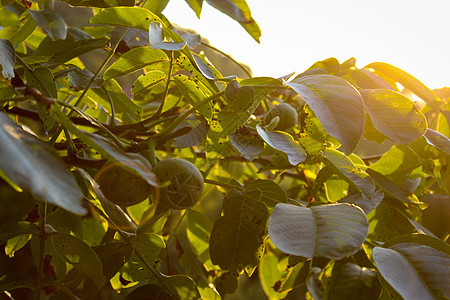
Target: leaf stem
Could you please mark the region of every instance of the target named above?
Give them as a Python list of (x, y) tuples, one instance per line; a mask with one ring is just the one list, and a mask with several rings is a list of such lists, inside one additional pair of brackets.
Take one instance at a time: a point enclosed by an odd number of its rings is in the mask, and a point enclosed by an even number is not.
[(52, 97), (52, 96), (47, 88), (40, 79), (39, 77), (34, 74), (34, 68), (33, 68), (24, 61), (21, 57), (16, 55), (16, 58), (19, 63), (23, 65), (25, 69), (29, 72), (40, 86), (43, 91), (47, 97)]
[(114, 127), (115, 125), (115, 107), (111, 97), (109, 93), (105, 88), (103, 85), (102, 88), (106, 95), (108, 99), (110, 105), (111, 111), (111, 120), (110, 118), (109, 126)]
[(201, 42), (201, 46), (202, 45), (215, 51), (223, 55), (229, 59), (233, 62), (244, 71), (249, 78), (250, 78), (254, 77), (252, 75), (246, 67), (245, 67), (228, 54), (213, 46), (203, 42)]
[(163, 110), (164, 105), (168, 95), (169, 87), (171, 79), (172, 72), (173, 66), (174, 55), (174, 51), (170, 51), (171, 55), (170, 58), (169, 71), (168, 69), (167, 81), (165, 89), (164, 97), (161, 102), (157, 110), (153, 116), (152, 117), (152, 118), (157, 119), (161, 114)]
[(208, 184), (210, 184), (223, 187), (229, 189), (236, 189), (242, 191), (246, 190), (242, 187), (235, 185), (222, 182), (214, 180), (204, 178), (204, 182)]

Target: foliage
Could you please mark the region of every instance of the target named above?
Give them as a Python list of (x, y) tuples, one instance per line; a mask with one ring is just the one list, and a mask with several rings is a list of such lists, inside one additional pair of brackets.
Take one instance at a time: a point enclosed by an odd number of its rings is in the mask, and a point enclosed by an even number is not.
[[(223, 77), (204, 54), (195, 52), (196, 45), (206, 44), (199, 36), (174, 27), (161, 13), (169, 0), (135, 2), (130, 0), (64, 0), (72, 6), (84, 7), (91, 20), (82, 27), (67, 26), (64, 17), (75, 9), (49, 0), (36, 2), (3, 0), (0, 12), (0, 61), (3, 75), (0, 80), (0, 148), (1, 204), (0, 239), (7, 255), (1, 258), (0, 288), (20, 300), (45, 295), (52, 299), (219, 299), (228, 294), (245, 299), (245, 286), (252, 290), (251, 297), (337, 299), (450, 299), (449, 195), (450, 107), (447, 96), (433, 92), (410, 74), (380, 61), (358, 69), (353, 58), (341, 63), (332, 58), (317, 62), (303, 73), (280, 78), (252, 77), (250, 72), (228, 55), (229, 63), (246, 72), (249, 78)], [(209, 1), (205, 2), (236, 20), (257, 42), (261, 33), (244, 0)], [(277, 127), (283, 114), (266, 117), (269, 110), (282, 104), (294, 112), (293, 125)], [(105, 165), (117, 169), (108, 179), (109, 192), (103, 193), (99, 178)], [(129, 198), (122, 208), (107, 199), (116, 196), (133, 198), (136, 193), (144, 197), (135, 202)], [(179, 161), (174, 167), (158, 162), (175, 158), (190, 161), (187, 172)], [(203, 0), (185, 0), (200, 18)], [(172, 204), (160, 205), (169, 198)]]

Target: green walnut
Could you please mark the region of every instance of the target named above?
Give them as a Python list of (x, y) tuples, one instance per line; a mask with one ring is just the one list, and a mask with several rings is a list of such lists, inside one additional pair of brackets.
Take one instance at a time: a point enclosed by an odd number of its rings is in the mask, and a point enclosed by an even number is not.
[(159, 197), (160, 204), (165, 208), (181, 210), (193, 206), (200, 198), (202, 194), (204, 186), (203, 178), (201, 173), (195, 165), (183, 159), (171, 158), (161, 160), (154, 168), (153, 171), (161, 182), (171, 181), (167, 187), (159, 188), (159, 194), (156, 189), (154, 193), (155, 197)]
[(290, 105), (286, 103), (282, 103), (272, 107), (267, 113), (264, 122), (266, 125), (271, 123), (272, 119), (278, 116), (280, 120), (274, 130), (285, 130), (296, 126), (298, 119), (298, 115), (296, 110)]
[(97, 181), (104, 195), (109, 201), (122, 207), (128, 207), (139, 203), (145, 200), (151, 194), (151, 186), (140, 176), (125, 168), (120, 163), (106, 163), (99, 171), (96, 176)]

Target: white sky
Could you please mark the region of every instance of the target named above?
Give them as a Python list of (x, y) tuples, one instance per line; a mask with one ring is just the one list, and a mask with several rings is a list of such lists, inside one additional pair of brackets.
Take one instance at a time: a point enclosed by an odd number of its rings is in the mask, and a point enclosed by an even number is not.
[(163, 12), (170, 21), (184, 27), (194, 29), (211, 42), (211, 44), (251, 67), (255, 76), (279, 77), (295, 71), (300, 73), (317, 61), (335, 56), (341, 63), (351, 57), (356, 57), (358, 67), (362, 67), (372, 62), (381, 61), (397, 66), (419, 79), (430, 88), (438, 88), (450, 85), (450, 0), (279, 0), (247, 0), (253, 17), (259, 25), (262, 31), (261, 44), (257, 44), (237, 22), (209, 6), (205, 0), (200, 21), (184, 0), (172, 0)]

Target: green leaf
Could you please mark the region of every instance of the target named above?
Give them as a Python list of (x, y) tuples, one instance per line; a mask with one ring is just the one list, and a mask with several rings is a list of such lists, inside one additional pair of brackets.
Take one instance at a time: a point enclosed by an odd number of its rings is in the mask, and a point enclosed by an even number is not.
[(125, 115), (122, 119), (130, 118), (136, 121), (140, 120), (143, 111), (142, 107), (133, 102), (123, 90), (119, 84), (115, 79), (110, 79), (103, 82), (102, 88), (93, 89), (88, 92), (88, 96), (95, 102), (102, 106), (106, 111), (111, 112), (110, 106), (107, 93), (108, 93), (113, 103), (117, 113), (121, 113)]
[(385, 191), (390, 195), (403, 202), (409, 203), (412, 202), (418, 202), (417, 197), (406, 189), (402, 187), (397, 185), (385, 176), (369, 168), (366, 171), (375, 182)]
[(194, 300), (200, 299), (200, 294), (197, 288), (196, 282), (189, 277), (184, 275), (174, 275), (164, 279), (163, 286), (172, 291), (172, 293), (176, 295), (179, 299)]
[(265, 206), (262, 202), (247, 194), (243, 194), (234, 190), (230, 190), (224, 200), (223, 205), (224, 215), (215, 222), (211, 233), (210, 244), (210, 252), (211, 260), (214, 264), (219, 265), (222, 270), (231, 270), (229, 271), (241, 270), (249, 266), (255, 266), (258, 262), (258, 251), (263, 245), (263, 238), (265, 231), (267, 215), (267, 210)]
[[(109, 44), (109, 38), (105, 36), (101, 38), (95, 39), (83, 39), (75, 41), (72, 43), (64, 43), (64, 46), (59, 49), (54, 53), (52, 53), (52, 56), (49, 61), (41, 64), (50, 68), (54, 68), (62, 64), (80, 56), (93, 50), (104, 48)], [(49, 47), (51, 48), (51, 44)]]
[(104, 75), (104, 79), (107, 80), (114, 77), (126, 75), (132, 73), (145, 67), (152, 64), (168, 61), (168, 57), (162, 50), (152, 49), (145, 47), (138, 47), (132, 49), (124, 54), (115, 62), (107, 69)]
[(425, 227), (431, 231), (439, 237), (444, 238), (450, 233), (450, 196), (447, 194), (443, 194), (435, 193), (426, 195), (423, 201), (428, 204), (426, 209), (422, 211), (422, 223)]
[(319, 120), (309, 106), (305, 105), (300, 116), (300, 129), (298, 141), (308, 154), (313, 155), (317, 155), (323, 151), (326, 142), (329, 138), (329, 136), (322, 126)]
[(386, 248), (392, 247), (397, 244), (408, 243), (417, 244), (427, 246), (444, 253), (450, 256), (450, 246), (443, 240), (429, 235), (421, 234), (413, 233), (415, 234), (408, 234), (399, 236), (388, 241), (382, 245)]
[[(28, 86), (34, 87), (39, 90), (42, 94), (53, 98), (57, 98), (57, 89), (55, 80), (52, 72), (49, 68), (40, 66), (35, 68), (31, 74), (28, 70), (25, 70), (25, 74)], [(46, 131), (50, 131), (54, 125), (55, 120), (49, 116), (46, 106), (37, 102), (36, 104), (40, 119), (42, 120)]]
[(279, 259), (274, 255), (268, 251), (263, 257), (258, 268), (259, 272), (259, 277), (261, 281), (261, 284), (265, 292), (269, 297), (269, 299), (281, 299), (286, 297), (286, 293), (280, 293), (275, 290), (276, 284), (283, 278), (284, 274), (278, 267)]
[(270, 147), (274, 149), (282, 152), (287, 155), (288, 159), (291, 164), (295, 166), (302, 162), (306, 160), (306, 154), (304, 150), (299, 143), (292, 138), (292, 136), (284, 132), (278, 131), (269, 132), (264, 130), (260, 125), (257, 125), (256, 128), (259, 135)]
[(25, 274), (21, 273), (7, 273), (9, 274), (5, 274), (0, 277), (0, 291), (7, 291), (19, 288), (26, 288), (34, 290), (35, 288), (35, 283), (33, 279), (29, 276)]
[(81, 204), (82, 195), (73, 177), (64, 167), (55, 151), (39, 140), (34, 136), (26, 132), (9, 118), (6, 114), (0, 112), (0, 139), (2, 143), (0, 147), (0, 169), (16, 184), (23, 189), (30, 190), (34, 197), (41, 200), (45, 200), (51, 203), (61, 207), (73, 213), (81, 215), (87, 212)]
[(255, 41), (259, 43), (259, 39), (261, 35), (261, 32), (259, 27), (255, 21), (251, 16), (250, 10), (245, 0), (206, 0), (206, 2), (218, 10), (227, 15), (233, 19), (239, 22), (244, 29), (250, 34)]
[(13, 44), (8, 40), (4, 39), (0, 39), (0, 63), (2, 67), (2, 72), (3, 76), (7, 79), (10, 79), (14, 77), (14, 66), (16, 58), (15, 50)]
[(268, 208), (273, 208), (276, 204), (281, 203), (287, 203), (288, 199), (285, 191), (276, 183), (272, 180), (252, 180), (245, 183), (245, 189), (249, 192), (253, 190), (259, 190), (261, 193), (261, 200), (265, 203)]
[(52, 40), (62, 39), (63, 40), (67, 37), (67, 27), (65, 23), (63, 18), (59, 14), (52, 10), (46, 9), (38, 11), (29, 9), (28, 10), (35, 22), (37, 26), (38, 26), (45, 30), (45, 31)]
[(20, 17), (16, 26), (8, 26), (4, 28), (0, 31), (0, 39), (7, 39), (15, 46), (21, 43), (29, 37), (33, 33), (36, 28), (36, 24), (30, 14), (29, 10), (25, 10)]
[(66, 2), (67, 3), (71, 6), (92, 7), (104, 8), (118, 6), (134, 6), (135, 4), (135, 0), (62, 0), (62, 2)]
[(23, 234), (25, 235), (20, 235), (12, 238), (8, 240), (6, 245), (5, 248), (5, 254), (11, 258), (14, 257), (15, 252), (19, 250), (25, 246), (31, 238), (33, 236), (30, 234)]
[(187, 127), (191, 129), (187, 134), (177, 137), (173, 139), (173, 144), (175, 148), (186, 148), (195, 146), (199, 144), (204, 141), (207, 136), (209, 129), (206, 121), (203, 116), (193, 114), (186, 119), (173, 131), (175, 131), (184, 127)]
[(102, 264), (94, 250), (81, 240), (71, 235), (62, 233), (51, 233), (48, 237), (52, 244), (55, 251), (62, 259), (87, 275), (95, 284), (99, 288), (104, 285), (105, 279), (103, 273)]
[(365, 120), (364, 111), (364, 107), (361, 96), (355, 88), (344, 79), (334, 76), (322, 74), (316, 75), (307, 75), (298, 77), (291, 82), (284, 83), (302, 96), (318, 118), (325, 130), (332, 136), (340, 141), (344, 150), (347, 154), (353, 152), (362, 136)]
[(393, 182), (400, 186), (404, 183), (404, 181), (411, 171), (412, 171), (421, 165), (419, 158), (416, 153), (406, 146), (401, 144), (397, 144), (392, 147), (386, 152), (383, 155), (379, 160), (371, 165), (369, 169), (373, 170), (385, 176)]
[(364, 68), (370, 68), (384, 75), (389, 77), (398, 82), (410, 90), (425, 101), (429, 103), (434, 102), (438, 98), (434, 92), (432, 91), (416, 78), (404, 71), (396, 67), (386, 63), (379, 62), (375, 62), (368, 65)]
[(229, 138), (232, 145), (243, 155), (245, 159), (251, 161), (257, 156), (264, 150), (264, 143), (259, 136), (253, 133), (252, 131), (245, 127), (229, 135)]
[(71, 122), (67, 118), (59, 109), (57, 106), (52, 106), (51, 111), (53, 116), (70, 132), (76, 135), (81, 140), (88, 145), (99, 152), (104, 157), (111, 161), (120, 163), (125, 168), (140, 176), (153, 186), (158, 186), (159, 184), (155, 174), (154, 174), (138, 159), (133, 158), (122, 152), (113, 144), (108, 140), (96, 134), (85, 132), (79, 129)]
[(111, 7), (102, 10), (90, 19), (90, 24), (101, 24), (106, 25), (117, 26), (130, 27), (147, 31), (151, 22), (157, 22), (163, 25), (163, 23), (159, 17), (147, 9), (138, 7)]
[[(82, 70), (77, 68), (73, 71), (68, 72), (69, 83), (71, 87), (75, 90), (82, 90), (86, 89), (87, 86), (91, 79), (93, 78), (94, 74), (88, 70), (86, 69)], [(90, 87), (91, 88), (97, 88), (101, 87), (103, 83), (103, 79), (99, 78), (96, 78)]]
[(173, 299), (171, 295), (164, 289), (161, 287), (157, 285), (151, 284), (146, 284), (135, 289), (129, 294), (127, 295), (125, 299), (128, 300), (136, 300), (147, 299), (162, 300)]
[(342, 178), (352, 185), (366, 196), (370, 198), (375, 190), (375, 185), (373, 181), (367, 173), (354, 165), (351, 159), (341, 152), (331, 149), (325, 149), (323, 156), (325, 159), (325, 163), (330, 167)]
[(223, 300), (226, 294), (233, 294), (237, 289), (239, 285), (239, 276), (237, 273), (233, 272), (224, 272), (221, 276), (216, 278), (214, 282), (216, 288), (220, 294)]
[[(180, 91), (189, 103), (193, 106), (197, 105), (206, 99), (211, 95), (209, 91), (202, 88), (190, 78), (184, 75), (179, 75), (173, 76), (173, 79)], [(211, 119), (212, 115), (212, 106), (210, 102), (198, 108), (198, 110), (206, 119)]]
[(186, 42), (172, 43), (174, 42), (164, 42), (164, 38), (162, 26), (160, 23), (156, 22), (151, 22), (149, 25), (149, 47), (153, 49), (157, 49), (173, 51), (180, 50), (184, 48), (185, 45), (186, 47)]
[(360, 248), (368, 234), (368, 222), (366, 217), (360, 208), (346, 204), (338, 204), (314, 206), (309, 208), (297, 206), (289, 204), (277, 204), (274, 209), (269, 219), (269, 235), (272, 242), (283, 252), (294, 255), (311, 258), (317, 256), (321, 256), (337, 260), (344, 258), (345, 256), (355, 254)]
[(210, 234), (213, 228), (213, 224), (207, 217), (205, 214), (198, 212), (194, 210), (187, 210), (187, 236), (194, 254), (202, 263), (206, 263), (209, 258), (209, 246)]
[(376, 190), (370, 198), (362, 194), (358, 193), (353, 194), (345, 197), (339, 200), (338, 202), (341, 203), (348, 203), (353, 204), (358, 206), (363, 210), (366, 215), (368, 214), (378, 206), (381, 202), (383, 200), (384, 194), (381, 190)]
[(26, 221), (18, 221), (20, 222), (9, 223), (5, 224), (0, 227), (0, 242), (4, 242), (14, 237), (22, 235), (26, 235), (33, 234), (37, 235), (38, 233), (38, 228), (36, 224), (30, 223)]
[(186, 2), (190, 7), (196, 14), (199, 19), (200, 19), (201, 12), (202, 10), (203, 0), (185, 0)]
[(333, 269), (334, 281), (328, 293), (332, 296), (332, 299), (341, 300), (364, 300), (377, 299), (381, 292), (381, 286), (378, 280), (376, 271), (350, 263), (346, 263)]
[(374, 126), (376, 129), (397, 143), (408, 144), (425, 134), (427, 126), (427, 122), (425, 117), (422, 113), (418, 111), (414, 103), (408, 98), (399, 93), (389, 90), (362, 90), (360, 92), (363, 97), (365, 106), (368, 111)]
[[(401, 243), (387, 248), (375, 247), (373, 250), (373, 258), (380, 274), (389, 284), (397, 292), (405, 299), (444, 299), (450, 297), (450, 276), (448, 276), (448, 267), (450, 264), (450, 255), (444, 253), (427, 246), (408, 243)], [(403, 279), (408, 278), (408, 280)]]
[(442, 151), (448, 155), (450, 155), (450, 139), (442, 134), (429, 128), (428, 127), (425, 136), (426, 140), (429, 144)]
[[(131, 93), (135, 95), (133, 99), (145, 99), (145, 96), (150, 93), (152, 88), (165, 80), (166, 76), (164, 72), (157, 70), (152, 70), (147, 73), (142, 75), (136, 80), (131, 88)], [(127, 53), (133, 51), (133, 49), (128, 52)]]
[(157, 269), (159, 260), (158, 256), (162, 249), (166, 247), (164, 240), (159, 235), (151, 233), (145, 233), (138, 235), (135, 244), (135, 251), (140, 254), (147, 264), (151, 266), (152, 268)]

